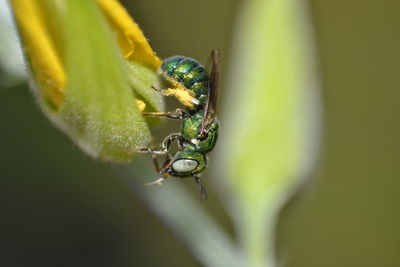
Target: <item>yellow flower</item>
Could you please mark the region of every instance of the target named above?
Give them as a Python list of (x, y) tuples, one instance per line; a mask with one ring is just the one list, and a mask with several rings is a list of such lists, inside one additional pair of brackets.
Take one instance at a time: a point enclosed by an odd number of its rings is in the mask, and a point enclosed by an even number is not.
[(162, 62), (155, 54), (138, 26), (117, 0), (70, 0), (66, 1), (44, 0), (10, 0), (33, 82), (35, 95), (42, 109), (54, 123), (75, 141), (85, 152), (94, 157), (114, 161), (128, 160), (137, 147), (147, 145), (150, 140), (150, 132), (141, 114), (141, 110), (145, 108), (151, 111), (163, 110), (162, 96), (150, 88), (160, 84), (156, 70)]

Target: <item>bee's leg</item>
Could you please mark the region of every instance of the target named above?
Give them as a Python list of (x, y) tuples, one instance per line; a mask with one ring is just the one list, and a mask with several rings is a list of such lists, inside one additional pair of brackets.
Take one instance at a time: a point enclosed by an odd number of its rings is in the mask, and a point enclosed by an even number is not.
[(156, 154), (165, 154), (167, 153), (170, 146), (173, 141), (177, 141), (179, 147), (181, 147), (183, 137), (182, 137), (180, 133), (174, 133), (169, 135), (162, 141), (161, 147), (152, 149), (151, 153)]
[(158, 173), (160, 172), (160, 168), (157, 160), (157, 156), (156, 154), (152, 154), (153, 163), (156, 171)]
[(183, 142), (183, 138), (180, 133), (174, 133), (169, 135), (168, 135), (162, 142), (160, 147), (150, 147), (140, 148), (135, 152), (142, 153), (150, 153), (158, 155), (162, 155), (167, 153), (170, 146), (173, 141), (177, 141), (178, 143), (179, 148), (181, 148)]
[(143, 116), (156, 117), (164, 117), (172, 119), (179, 119), (181, 120), (190, 117), (190, 115), (186, 110), (180, 109), (176, 109), (176, 111), (174, 112), (143, 112), (142, 114)]
[(199, 175), (193, 175), (194, 178), (198, 186), (198, 189), (201, 201), (205, 201), (207, 198), (207, 193), (205, 189), (205, 188), (201, 182), (200, 177)]
[(148, 183), (145, 184), (145, 186), (157, 185), (161, 185), (163, 181), (167, 179), (167, 177), (162, 177), (152, 182)]
[(144, 184), (147, 186), (154, 185), (156, 184), (161, 185), (163, 181), (167, 179), (168, 178), (168, 174), (165, 170), (169, 167), (170, 163), (170, 155), (167, 155), (167, 161), (163, 164), (162, 168), (159, 167), (157, 159), (156, 154), (153, 154), (152, 156), (154, 165), (157, 172), (162, 174), (162, 177), (152, 182)]
[(160, 167), (158, 163), (157, 156), (157, 154), (152, 154), (153, 163), (156, 170), (159, 174), (167, 175), (166, 172), (166, 171), (170, 166), (172, 163), (172, 156), (169, 154), (167, 154), (166, 159), (163, 164), (161, 168)]
[[(190, 114), (185, 110), (177, 108), (175, 112), (143, 112), (142, 114), (143, 116), (156, 117), (164, 117), (174, 119), (182, 119), (190, 117)], [(168, 95), (167, 90), (163, 89), (158, 89), (153, 86), (151, 86), (152, 89), (164, 95)]]

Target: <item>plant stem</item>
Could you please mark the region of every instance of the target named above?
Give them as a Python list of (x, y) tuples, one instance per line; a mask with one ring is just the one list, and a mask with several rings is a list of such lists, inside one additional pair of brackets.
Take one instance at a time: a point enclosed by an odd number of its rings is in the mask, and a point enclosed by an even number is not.
[(168, 181), (161, 187), (145, 187), (142, 179), (146, 178), (150, 181), (155, 174), (151, 171), (152, 167), (137, 158), (131, 165), (114, 165), (113, 168), (119, 176), (129, 183), (135, 192), (150, 208), (159, 217), (167, 224), (192, 251), (194, 256), (202, 263), (207, 266), (225, 267), (226, 266), (244, 266), (241, 253), (232, 240), (210, 215), (201, 204), (199, 200), (190, 195), (184, 187), (179, 181)]

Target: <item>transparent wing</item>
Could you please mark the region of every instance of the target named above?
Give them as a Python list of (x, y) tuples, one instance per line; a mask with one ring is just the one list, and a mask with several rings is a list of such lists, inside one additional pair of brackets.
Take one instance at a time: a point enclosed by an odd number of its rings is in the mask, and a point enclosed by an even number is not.
[(201, 132), (204, 133), (206, 132), (209, 125), (213, 120), (215, 116), (216, 112), (216, 107), (218, 94), (219, 80), (219, 70), (218, 66), (219, 62), (219, 50), (211, 50), (211, 57), (212, 63), (210, 72), (208, 88), (209, 88), (208, 96), (204, 112), (204, 117), (201, 126)]

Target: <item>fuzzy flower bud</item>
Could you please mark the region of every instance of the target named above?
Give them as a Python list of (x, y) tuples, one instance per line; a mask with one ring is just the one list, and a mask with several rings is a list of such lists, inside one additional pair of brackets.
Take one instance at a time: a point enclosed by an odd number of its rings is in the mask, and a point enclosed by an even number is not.
[(159, 85), (159, 77), (155, 71), (162, 62), (155, 54), (138, 26), (116, 0), (70, 0), (66, 1), (48, 0), (10, 0), (15, 17), (31, 78), (31, 84), (40, 107), (55, 125), (67, 134), (80, 148), (93, 157), (111, 161), (122, 161), (130, 159), (136, 148), (148, 145), (151, 138), (148, 126), (141, 114), (141, 110), (146, 107), (146, 111), (159, 111), (163, 109), (162, 97), (150, 87)]

